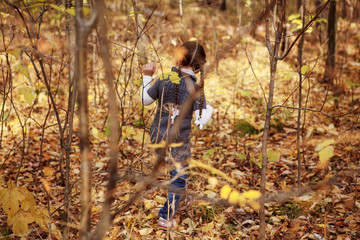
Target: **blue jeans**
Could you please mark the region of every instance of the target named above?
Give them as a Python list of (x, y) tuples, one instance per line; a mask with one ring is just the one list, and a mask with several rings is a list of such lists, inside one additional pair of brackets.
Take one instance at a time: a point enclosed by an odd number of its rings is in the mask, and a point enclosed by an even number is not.
[[(179, 203), (186, 189), (186, 180), (188, 179), (189, 175), (190, 174), (185, 174), (178, 177), (178, 178), (171, 182), (170, 187), (168, 192), (168, 196), (166, 201), (164, 204), (163, 208), (160, 209), (159, 213), (159, 217), (163, 218), (168, 220), (173, 218), (173, 217), (176, 213), (177, 212)], [(178, 174), (178, 170), (174, 169), (170, 172), (170, 177), (172, 178)]]

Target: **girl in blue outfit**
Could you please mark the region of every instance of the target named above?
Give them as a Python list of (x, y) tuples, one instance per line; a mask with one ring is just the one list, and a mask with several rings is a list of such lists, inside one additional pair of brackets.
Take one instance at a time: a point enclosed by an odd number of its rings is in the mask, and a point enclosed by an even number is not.
[[(195, 117), (195, 123), (201, 129), (210, 120), (213, 110), (211, 106), (206, 103), (203, 89), (204, 85), (204, 78), (203, 69), (206, 62), (206, 55), (203, 46), (196, 42), (190, 41), (183, 44), (176, 51), (176, 67), (172, 68), (170, 73), (164, 74), (151, 85), (153, 75), (155, 71), (155, 64), (152, 63), (144, 65), (142, 69), (143, 77), (143, 81), (141, 89), (141, 100), (144, 105), (152, 104), (157, 98), (158, 102), (157, 110), (152, 124), (150, 128), (150, 134), (151, 142), (155, 144), (166, 140), (175, 119), (179, 114), (183, 105), (190, 93), (190, 89), (201, 87), (201, 97), (197, 99), (183, 121), (176, 138), (175, 143), (181, 143), (181, 146), (169, 148), (170, 155), (167, 160), (167, 164), (171, 165), (174, 169), (170, 171), (170, 177), (176, 179), (172, 181), (170, 186), (167, 199), (164, 205), (159, 212), (159, 219), (158, 226), (164, 228), (171, 227), (175, 225), (173, 218), (178, 208), (179, 203), (185, 191), (188, 174), (182, 170), (182, 176), (177, 176), (180, 170), (188, 166), (187, 161), (191, 155), (189, 141), (190, 143), (190, 136), (192, 116), (194, 111)], [(199, 86), (195, 73), (200, 72), (200, 81)], [(179, 170), (174, 165), (181, 166)], [(155, 151), (159, 154), (159, 148)]]

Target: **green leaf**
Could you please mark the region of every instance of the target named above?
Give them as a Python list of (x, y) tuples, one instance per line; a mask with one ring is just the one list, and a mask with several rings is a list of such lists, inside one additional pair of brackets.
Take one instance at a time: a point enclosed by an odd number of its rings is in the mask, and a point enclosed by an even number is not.
[(307, 65), (303, 65), (301, 68), (301, 74), (303, 74), (303, 75), (310, 71), (311, 71), (311, 67), (310, 67)]
[(312, 33), (314, 29), (313, 27), (309, 27), (306, 31), (306, 33)]
[(106, 137), (108, 137), (110, 135), (110, 131), (111, 129), (110, 125), (108, 125), (105, 130), (104, 135)]
[(236, 91), (239, 92), (242, 96), (247, 97), (248, 97), (251, 102), (251, 95), (249, 91), (245, 91), (245, 90), (240, 89)]
[(296, 19), (298, 19), (302, 16), (298, 13), (294, 13), (296, 14), (291, 14), (288, 18), (289, 21), (292, 21)]
[(14, 69), (16, 71), (20, 71), (25, 77), (29, 79), (30, 78), (29, 74), (27, 70), (22, 64), (19, 64), (15, 66)]
[(355, 83), (349, 80), (344, 83), (351, 86), (360, 86), (360, 84), (359, 83)]
[(274, 152), (274, 151), (270, 149), (269, 151), (268, 149), (268, 161), (271, 162), (275, 162), (279, 161), (280, 157), (280, 153)]
[(31, 88), (26, 86), (26, 87), (19, 88), (19, 91), (22, 95), (23, 93), (23, 96), (26, 102), (31, 106), (33, 103), (36, 97), (34, 93), (34, 90)]
[(36, 3), (31, 5), (30, 5), (26, 8), (30, 8), (41, 7), (45, 5), (46, 5), (48, 4), (40, 3)]
[(91, 11), (89, 8), (85, 7), (83, 7), (82, 10), (84, 15), (89, 15)]
[(54, 4), (50, 4), (48, 5), (55, 9), (61, 12), (64, 12), (65, 8), (66, 7), (56, 5)]
[(240, 160), (245, 160), (246, 159), (246, 155), (245, 155), (241, 153), (239, 153), (238, 156)]
[(129, 16), (134, 20), (135, 20), (135, 15), (134, 10), (130, 10)]
[(7, 52), (7, 53), (13, 55), (17, 60), (19, 58), (21, 51), (21, 49), (19, 48), (15, 49), (12, 50), (8, 51)]
[(73, 16), (77, 15), (76, 14), (75, 8), (73, 7), (69, 9), (66, 9), (66, 12)]
[[(275, 162), (279, 161), (280, 155), (281, 154), (273, 151), (274, 150), (269, 149), (267, 152), (268, 158), (268, 162)], [(259, 160), (262, 161), (263, 159), (262, 152), (259, 156)]]

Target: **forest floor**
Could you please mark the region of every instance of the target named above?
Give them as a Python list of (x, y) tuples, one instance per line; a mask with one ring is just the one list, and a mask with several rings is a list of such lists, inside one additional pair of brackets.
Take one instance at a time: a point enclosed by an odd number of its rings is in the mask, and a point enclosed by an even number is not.
[[(360, 139), (359, 112), (351, 112), (360, 106), (359, 56), (356, 50), (358, 43), (353, 32), (360, 32), (353, 25), (338, 21), (351, 36), (347, 38), (339, 38), (338, 58), (341, 65), (338, 69), (335, 87), (322, 83), (326, 46), (312, 43), (316, 39), (312, 34), (306, 38), (304, 48), (304, 64), (313, 69), (305, 73), (302, 94), (304, 107), (321, 111), (303, 111), (301, 119), (301, 174), (300, 182), (303, 187), (336, 177), (336, 183), (318, 191), (308, 191), (301, 195), (280, 201), (266, 203), (267, 239), (325, 239), (360, 239), (360, 179), (358, 175), (360, 168)], [(228, 185), (241, 192), (253, 189), (259, 191), (261, 162), (262, 130), (264, 124), (266, 104), (263, 96), (268, 96), (269, 80), (269, 57), (261, 27), (256, 38), (246, 35), (235, 45), (225, 49), (229, 52), (219, 61), (217, 70), (211, 69), (205, 80), (205, 93), (208, 101), (215, 109), (210, 123), (202, 131), (194, 127), (191, 135), (192, 159), (213, 167), (226, 175), (221, 176), (191, 165), (188, 189), (200, 195), (216, 200), (222, 187)], [(198, 201), (176, 215), (177, 226), (171, 232), (157, 228), (157, 214), (166, 197), (166, 189), (149, 187), (142, 197), (116, 218), (108, 233), (108, 239), (162, 239), (168, 236), (175, 239), (256, 239), (259, 233), (259, 212), (250, 207), (226, 206), (205, 201)], [(64, 199), (58, 160), (60, 155), (58, 136), (54, 114), (50, 113), (48, 127), (45, 133), (46, 140), (41, 147), (41, 125), (47, 113), (47, 94), (38, 95), (38, 102), (28, 123), (27, 148), (18, 179), (18, 185), (26, 187), (34, 196), (38, 205), (50, 205), (52, 209), (61, 209)], [(269, 161), (266, 188), (269, 195), (298, 189), (297, 146), (297, 125), (298, 111), (287, 108), (280, 108), (273, 114), (268, 142)], [(133, 78), (133, 96), (126, 107), (130, 117), (123, 129), (123, 137), (119, 144), (122, 153), (118, 168), (120, 176), (129, 171), (133, 174), (134, 179), (118, 182), (114, 210), (121, 208), (136, 190), (138, 181), (151, 171), (155, 158), (149, 143), (148, 135), (138, 123), (140, 119), (138, 93), (136, 87), (137, 72)], [(101, 209), (107, 177), (108, 146), (105, 131), (106, 100), (96, 101), (97, 97), (91, 89), (89, 97), (90, 107), (91, 146), (93, 157), (93, 192), (92, 223), (96, 225)], [(274, 105), (298, 107), (298, 74), (295, 47), (287, 60), (279, 62), (275, 86)], [(169, 10), (166, 23), (156, 19), (149, 23), (160, 25), (150, 34), (158, 48), (157, 53), (161, 60), (163, 69), (169, 69), (172, 65), (173, 43), (179, 41), (178, 36), (183, 30), (175, 10)], [(15, 179), (21, 154), (14, 143), (21, 135), (21, 126), (14, 116), (7, 124), (2, 142), (1, 157), (2, 157), (0, 182), (2, 186)], [(214, 62), (213, 27), (208, 24), (209, 15), (200, 8), (193, 7), (190, 16), (183, 19), (188, 25), (186, 35), (205, 44), (208, 51), (208, 62)], [(76, 239), (80, 208), (79, 198), (80, 188), (79, 180), (80, 172), (77, 131), (79, 122), (76, 117), (73, 150), (71, 157), (71, 181), (74, 185), (70, 213), (72, 220), (72, 238)], [(220, 10), (215, 16), (219, 47), (224, 46), (239, 29)], [(119, 32), (130, 27), (124, 23), (126, 18), (115, 14), (111, 16), (114, 41), (122, 42), (126, 37)], [(22, 238), (35, 239), (46, 238), (47, 231), (43, 230), (40, 222), (29, 224), (29, 235)], [(53, 238), (61, 239), (62, 219), (60, 210), (53, 216)], [(334, 151), (325, 169), (319, 160), (320, 151), (327, 147)], [(13, 96), (21, 113), (29, 111), (25, 94)], [(1, 235), (13, 238), (9, 223), (1, 226)], [(144, 120), (150, 122), (155, 106), (145, 107)], [(57, 102), (67, 103), (66, 94), (58, 94)], [(8, 216), (0, 213), (0, 219), (5, 223)], [(120, 64), (120, 60), (114, 60), (115, 70)], [(44, 149), (41, 159), (39, 155), (40, 147)], [(190, 25), (196, 19), (198, 26)], [(160, 182), (167, 178), (159, 176)], [(169, 169), (164, 168), (164, 177)]]

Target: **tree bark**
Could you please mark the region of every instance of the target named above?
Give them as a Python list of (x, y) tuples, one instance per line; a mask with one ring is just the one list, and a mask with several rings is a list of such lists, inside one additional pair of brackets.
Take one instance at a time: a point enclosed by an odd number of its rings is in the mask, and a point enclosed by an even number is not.
[(97, 10), (95, 7), (90, 18), (91, 19), (84, 19), (82, 15), (82, 10), (83, 4), (82, 0), (77, 0), (75, 8), (76, 12), (75, 20), (76, 38), (75, 72), (75, 81), (78, 89), (79, 121), (80, 158), (81, 178), (81, 192), (80, 196), (81, 208), (80, 235), (80, 239), (86, 239), (90, 231), (91, 215), (91, 178), (92, 174), (91, 169), (91, 158), (89, 142), (89, 127), (88, 104), (88, 84), (86, 72), (87, 48), (87, 41), (92, 29), (96, 22), (97, 18)]
[(325, 69), (325, 72), (324, 79), (327, 83), (332, 84), (334, 83), (335, 74), (336, 52), (336, 21), (337, 23), (336, 15), (336, 1), (332, 0), (330, 0), (330, 4), (328, 16), (328, 51)]
[[(300, 189), (301, 183), (301, 128), (301, 118), (302, 96), (302, 76), (301, 69), (303, 65), (303, 47), (305, 35), (303, 34), (300, 39), (299, 41), (298, 50), (298, 57), (299, 67), (298, 71), (299, 77), (299, 89), (298, 104), (299, 110), (298, 109), (297, 129), (297, 181), (298, 189)], [(300, 0), (301, 4), (298, 9), (301, 15), (302, 25), (305, 26), (305, 0)]]
[(266, 183), (266, 177), (268, 160), (267, 147), (267, 142), (269, 134), (270, 123), (273, 104), (274, 89), (275, 85), (275, 81), (277, 66), (277, 60), (276, 56), (278, 52), (281, 38), (281, 32), (279, 28), (276, 34), (274, 46), (272, 47), (270, 42), (269, 31), (269, 24), (267, 19), (266, 28), (266, 38), (267, 46), (269, 51), (270, 59), (270, 79), (269, 94), (267, 104), (267, 108), (266, 117), (264, 125), (264, 129), (262, 141), (262, 164), (261, 173), (260, 192), (262, 193), (262, 197), (260, 199), (260, 206), (261, 204), (260, 213), (260, 222), (259, 239), (266, 239), (266, 235), (265, 231), (266, 229), (265, 212), (265, 208), (264, 203), (265, 205)]
[(105, 71), (105, 76), (107, 81), (108, 91), (108, 104), (110, 115), (110, 153), (109, 152), (110, 158), (108, 167), (109, 179), (107, 189), (105, 193), (105, 200), (102, 206), (102, 212), (100, 216), (100, 220), (92, 234), (91, 233), (90, 239), (96, 240), (104, 238), (107, 230), (111, 223), (111, 207), (114, 200), (114, 196), (116, 185), (118, 179), (117, 174), (117, 153), (118, 153), (117, 149), (119, 133), (118, 132), (119, 126), (119, 122), (117, 112), (118, 111), (117, 106), (116, 97), (114, 87), (114, 77), (111, 65), (110, 56), (110, 52), (107, 37), (107, 28), (104, 16), (105, 14), (105, 4), (103, 0), (96, 0), (96, 7), (98, 11), (100, 52), (103, 60)]

